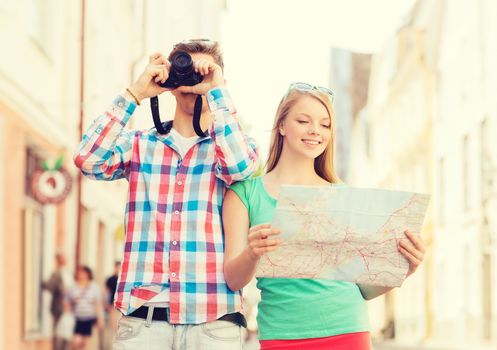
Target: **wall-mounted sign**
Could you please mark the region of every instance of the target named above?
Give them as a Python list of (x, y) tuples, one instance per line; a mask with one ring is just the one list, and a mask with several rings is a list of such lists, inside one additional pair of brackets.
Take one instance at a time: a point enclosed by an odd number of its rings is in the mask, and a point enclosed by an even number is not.
[(43, 204), (57, 204), (66, 199), (72, 188), (72, 179), (69, 173), (62, 166), (62, 159), (59, 159), (55, 164), (54, 168), (50, 169), (44, 164), (44, 170), (39, 170), (34, 173), (31, 180), (31, 185), (34, 197), (39, 202)]

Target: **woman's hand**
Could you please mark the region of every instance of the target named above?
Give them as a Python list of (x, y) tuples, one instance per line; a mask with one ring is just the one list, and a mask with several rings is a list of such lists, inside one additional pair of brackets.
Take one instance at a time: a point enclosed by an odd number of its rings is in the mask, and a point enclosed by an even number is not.
[[(400, 239), (398, 245), (398, 251), (409, 261), (409, 267), (406, 278), (416, 271), (418, 267), (424, 259), (426, 250), (425, 245), (421, 238), (408, 230), (404, 231), (406, 238), (408, 239)], [(365, 300), (370, 300), (386, 293), (393, 289), (392, 287), (375, 286), (358, 284), (361, 292)]]
[(406, 277), (410, 276), (411, 274), (415, 272), (418, 267), (424, 259), (426, 248), (424, 243), (420, 236), (413, 234), (411, 231), (407, 230), (404, 232), (407, 239), (401, 239), (399, 242), (399, 251), (409, 262), (409, 269)]
[(252, 259), (257, 260), (266, 253), (276, 250), (281, 244), (284, 241), (276, 236), (280, 234), (280, 232), (278, 229), (272, 228), (269, 223), (252, 226), (249, 230), (248, 239), (248, 246), (247, 248)]

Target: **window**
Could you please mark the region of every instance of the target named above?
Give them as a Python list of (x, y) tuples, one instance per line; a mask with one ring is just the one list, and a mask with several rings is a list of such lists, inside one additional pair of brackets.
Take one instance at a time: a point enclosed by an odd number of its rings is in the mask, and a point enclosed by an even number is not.
[(463, 203), (463, 207), (464, 211), (468, 211), (470, 208), (470, 192), (469, 194), (470, 189), (469, 168), (469, 136), (465, 135), (463, 139), (462, 160), (462, 173)]
[(442, 226), (445, 224), (445, 186), (444, 182), (445, 178), (445, 161), (442, 157), (439, 161), (439, 171), (438, 184), (439, 196), (438, 213), (438, 217), (439, 225)]
[(495, 170), (494, 166), (491, 162), (491, 158), (489, 152), (488, 124), (487, 120), (482, 120), (480, 127), (480, 168), (481, 190), (482, 216), (482, 223), (481, 242), (483, 242), (483, 248), (481, 257), (482, 267), (482, 280), (481, 290), (482, 292), (481, 305), (483, 312), (483, 338), (490, 341), (492, 337), (492, 322), (493, 324), (492, 313), (492, 261), (493, 257), (489, 248), (491, 245), (491, 229), (488, 222), (489, 210), (487, 207), (487, 201), (491, 195), (493, 183), (492, 183)]
[(40, 169), (41, 158), (37, 156), (34, 150), (27, 148), (25, 180), (26, 185), (25, 190), (25, 194), (24, 223), (23, 227), (24, 235), (24, 335), (26, 339), (30, 339), (38, 337), (42, 335), (45, 328), (44, 324), (46, 317), (42, 299), (43, 295), (41, 286), (43, 274), (43, 249), (45, 241), (43, 206), (35, 201), (30, 185), (32, 176), (34, 172)]
[(108, 256), (109, 252), (107, 248), (106, 241), (105, 232), (106, 234), (106, 228), (104, 223), (100, 219), (98, 222), (97, 235), (96, 260), (96, 265), (97, 269), (95, 269), (95, 280), (100, 283), (104, 283), (105, 281), (104, 268), (103, 268), (106, 264), (106, 256)]
[(25, 207), (24, 216), (24, 235), (25, 239), (24, 250), (24, 305), (25, 337), (28, 339), (41, 334), (43, 330), (43, 324), (42, 291), (41, 287), (43, 266), (42, 261), (42, 248), (44, 244), (44, 222), (43, 213), (41, 209), (35, 205), (29, 204)]
[(440, 100), (436, 102), (440, 104), (439, 105), (436, 115), (438, 120), (438, 123), (443, 123), (444, 119), (443, 117), (446, 109), (445, 106), (447, 99), (448, 98), (444, 98), (446, 94), (444, 75), (440, 69), (437, 69), (436, 72), (435, 86), (437, 99), (439, 99)]
[(50, 5), (51, 1), (41, 0), (28, 0), (28, 33), (35, 43), (44, 54), (48, 56), (50, 52), (50, 44), (51, 32), (51, 22), (52, 22)]
[(480, 126), (480, 168), (481, 190), (481, 201), (484, 206), (486, 201), (490, 196), (493, 183), (493, 172), (492, 168), (494, 167), (491, 161), (490, 152), (488, 142), (488, 124), (487, 120), (483, 120)]
[(0, 13), (6, 14), (4, 13), (6, 13), (8, 9), (8, 5), (10, 5), (10, 1), (6, 0), (0, 0)]

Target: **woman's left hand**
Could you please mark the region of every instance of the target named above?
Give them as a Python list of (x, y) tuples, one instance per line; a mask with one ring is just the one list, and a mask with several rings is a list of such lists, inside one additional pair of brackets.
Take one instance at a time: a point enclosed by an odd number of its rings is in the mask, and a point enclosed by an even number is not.
[(409, 262), (409, 268), (408, 272), (406, 276), (407, 277), (414, 273), (423, 260), (425, 255), (426, 249), (425, 245), (423, 241), (420, 236), (415, 234), (408, 230), (404, 232), (407, 239), (401, 239), (399, 242), (399, 251)]

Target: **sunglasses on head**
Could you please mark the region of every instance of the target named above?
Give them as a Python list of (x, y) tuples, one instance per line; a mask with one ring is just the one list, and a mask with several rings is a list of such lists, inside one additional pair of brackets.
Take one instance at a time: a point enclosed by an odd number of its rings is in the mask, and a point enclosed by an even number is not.
[(324, 93), (328, 95), (329, 96), (332, 103), (334, 102), (334, 96), (335, 98), (334, 92), (330, 89), (325, 87), (313, 85), (308, 83), (300, 82), (292, 82), (289, 87), (286, 94), (285, 93), (285, 98), (287, 97), (290, 92), (294, 90), (305, 91), (319, 91)]

